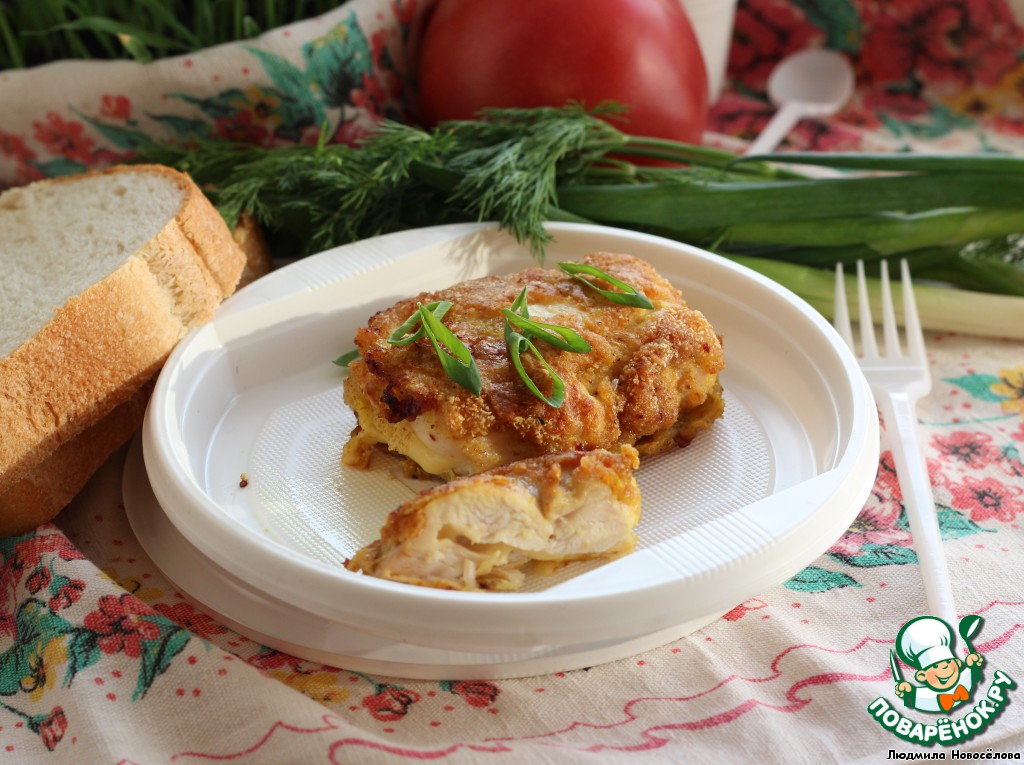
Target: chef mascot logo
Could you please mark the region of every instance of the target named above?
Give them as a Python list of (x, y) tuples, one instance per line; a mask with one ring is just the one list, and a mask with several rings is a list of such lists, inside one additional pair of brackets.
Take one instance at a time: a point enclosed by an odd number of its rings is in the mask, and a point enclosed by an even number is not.
[(984, 658), (972, 650), (963, 661), (952, 653), (955, 642), (952, 628), (943, 620), (930, 616), (920, 616), (904, 624), (897, 635), (895, 651), (903, 663), (915, 668), (914, 679), (922, 685), (914, 685), (896, 674), (898, 667), (893, 661), (896, 694), (908, 706), (918, 711), (947, 713), (969, 701), (973, 691), (979, 683)]
[[(939, 716), (918, 721), (905, 715), (884, 697), (876, 698), (867, 710), (884, 727), (906, 741), (926, 745), (954, 745), (969, 739), (989, 726), (1008, 701), (1008, 692), (1016, 683), (1004, 673), (996, 669), (987, 689), (983, 687), (982, 668), (986, 660), (972, 647), (971, 640), (981, 628), (982, 619), (974, 614), (960, 620), (957, 631), (965, 644), (966, 654), (962, 659), (957, 655), (955, 630), (942, 619), (932, 616), (920, 616), (905, 623), (897, 634), (894, 651), (890, 651), (890, 665), (895, 695), (908, 709)], [(896, 656), (914, 673), (905, 677)]]

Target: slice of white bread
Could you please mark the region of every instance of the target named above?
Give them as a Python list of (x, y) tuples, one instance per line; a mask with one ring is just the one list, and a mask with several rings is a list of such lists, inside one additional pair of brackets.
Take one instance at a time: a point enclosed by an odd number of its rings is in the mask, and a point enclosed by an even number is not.
[(179, 339), (190, 329), (211, 319), (219, 303), (234, 290), (247, 258), (216, 210), (188, 176), (161, 166), (120, 166), (110, 170), (39, 182), (0, 193), (0, 443), (0, 536), (24, 532), (52, 518), (70, 501), (104, 460), (132, 434), (140, 422), (152, 380)]

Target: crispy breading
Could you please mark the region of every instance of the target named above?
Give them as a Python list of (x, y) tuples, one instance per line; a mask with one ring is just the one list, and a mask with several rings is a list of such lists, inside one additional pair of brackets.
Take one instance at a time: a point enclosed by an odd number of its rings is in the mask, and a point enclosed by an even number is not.
[[(643, 291), (654, 305), (654, 310), (617, 305), (558, 269), (532, 268), (508, 275), (481, 278), (410, 298), (372, 316), (354, 338), (362, 358), (350, 364), (344, 401), (356, 411), (359, 426), (345, 449), (345, 464), (364, 467), (375, 442), (414, 459), (427, 473), (467, 476), (519, 459), (550, 453), (635, 445), (643, 455), (663, 452), (685, 443), (722, 413), (722, 399), (716, 375), (725, 367), (721, 341), (702, 313), (687, 306), (679, 291), (645, 262), (628, 254), (594, 253), (583, 261)], [(531, 319), (573, 328), (591, 344), (590, 353), (571, 353), (537, 341), (537, 347), (565, 383), (565, 403), (557, 410), (531, 394), (511, 364), (504, 337), (501, 309), (509, 307), (526, 286)], [(479, 367), (483, 391), (477, 397), (447, 377), (427, 339), (403, 347), (390, 344), (387, 337), (421, 305), (441, 299), (454, 303), (442, 321), (469, 348)], [(542, 367), (527, 353), (524, 364), (543, 392), (550, 384)]]
[(574, 560), (615, 558), (633, 551), (636, 541), (634, 529), (640, 519), (640, 494), (632, 472), (639, 464), (636, 450), (626, 445), (618, 455), (602, 450), (554, 454), (515, 462), (477, 475), (459, 478), (423, 492), (393, 511), (382, 528), (381, 538), (359, 551), (346, 565), (350, 570), (394, 581), (446, 589), (516, 589), (523, 583), (528, 563), (554, 567)]

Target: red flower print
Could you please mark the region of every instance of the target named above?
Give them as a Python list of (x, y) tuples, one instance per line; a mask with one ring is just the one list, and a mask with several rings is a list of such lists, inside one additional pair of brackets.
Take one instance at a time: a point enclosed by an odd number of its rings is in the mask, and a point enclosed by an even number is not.
[(396, 721), (403, 718), (408, 712), (409, 707), (420, 699), (419, 693), (391, 686), (387, 686), (376, 694), (364, 697), (361, 704), (367, 708), (375, 719), (383, 722)]
[(231, 104), (236, 108), (235, 119), (247, 126), (257, 126), (268, 134), (272, 133), (281, 123), (281, 99), (274, 90), (253, 85), (248, 87), (237, 97), (231, 99)]
[(34, 570), (26, 582), (26, 586), (30, 593), (35, 594), (49, 585), (52, 580), (52, 574), (49, 568), (43, 566)]
[(29, 722), (29, 728), (39, 734), (43, 743), (49, 751), (53, 751), (62, 739), (68, 724), (66, 716), (62, 708), (57, 706), (47, 715), (42, 715), (32, 718)]
[(388, 43), (391, 36), (390, 30), (386, 29), (381, 29), (371, 34), (370, 38), (371, 56), (374, 62), (377, 66), (381, 66), (387, 54)]
[(870, 112), (887, 114), (901, 120), (909, 121), (930, 113), (931, 105), (920, 93), (918, 89), (911, 91), (877, 89), (865, 89), (862, 95), (864, 105)]
[(880, 501), (893, 500), (902, 501), (902, 493), (894, 463), (894, 459), (891, 451), (886, 451), (881, 454), (873, 492)]
[(952, 504), (956, 509), (969, 510), (972, 521), (981, 521), (993, 518), (1006, 522), (1012, 522), (1018, 513), (1024, 512), (1024, 502), (1017, 498), (1024, 494), (1024, 489), (1002, 483), (991, 477), (980, 479), (966, 475), (963, 482), (951, 484)]
[(392, 14), (399, 23), (403, 25), (409, 25), (413, 22), (418, 4), (416, 0), (394, 0), (391, 4), (391, 10)]
[(949, 461), (944, 459), (936, 459), (928, 457), (926, 461), (927, 470), (933, 489), (944, 489), (948, 490), (951, 480), (950, 476), (947, 470), (951, 465)]
[(48, 603), (50, 609), (54, 612), (68, 608), (79, 600), (85, 589), (86, 584), (83, 580), (75, 579), (67, 582), (60, 587), (57, 592), (53, 594)]
[(215, 621), (208, 615), (196, 609), (189, 603), (177, 603), (173, 605), (158, 604), (154, 607), (156, 611), (182, 626), (200, 637), (208, 640), (217, 635), (225, 634), (227, 630)]
[(755, 6), (741, 3), (736, 11), (733, 38), (729, 58), (729, 72), (746, 87), (755, 92), (763, 92), (769, 75), (776, 62), (789, 53), (813, 46), (821, 41), (823, 34), (786, 0), (768, 0)]
[(268, 140), (268, 133), (266, 129), (257, 123), (252, 112), (248, 111), (238, 111), (233, 116), (220, 117), (215, 120), (214, 129), (218, 137), (233, 141), (242, 142), (257, 145), (262, 145)]
[(61, 533), (53, 533), (32, 537), (18, 544), (15, 548), (14, 555), (23, 566), (33, 566), (39, 563), (43, 554), (50, 553), (56, 553), (61, 560), (69, 561), (83, 559), (82, 553)]
[(23, 162), (32, 160), (36, 158), (35, 152), (30, 149), (22, 137), (13, 134), (0, 131), (0, 154)]
[(753, 140), (763, 129), (775, 111), (772, 107), (767, 106), (760, 101), (732, 96), (726, 93), (711, 109), (709, 115), (709, 127), (714, 131), (746, 140)]
[(91, 160), (93, 167), (108, 167), (112, 165), (125, 162), (131, 159), (134, 155), (133, 151), (117, 152), (103, 148), (99, 148), (93, 152)]
[(89, 630), (99, 634), (98, 645), (104, 653), (115, 654), (122, 651), (131, 658), (138, 658), (141, 654), (143, 641), (156, 639), (160, 633), (159, 625), (150, 620), (141, 617), (151, 616), (155, 613), (141, 601), (129, 594), (119, 596), (105, 595), (98, 600), (99, 608), (86, 615), (84, 623)]
[(314, 146), (318, 145), (321, 137), (322, 126), (318, 125), (311, 125), (302, 128), (301, 133), (296, 143), (305, 146)]
[(745, 615), (748, 609), (742, 604), (740, 604), (723, 615), (723, 618), (729, 621), (737, 621)]
[(964, 65), (972, 75), (975, 82), (988, 85), (995, 84), (1009, 71), (1013, 70), (1019, 62), (1018, 52), (1024, 41), (1024, 34), (1008, 4), (1002, 0), (976, 0), (964, 5), (966, 37), (962, 32), (955, 33), (954, 42), (962, 41)]
[(485, 707), (492, 704), (500, 692), (498, 687), (488, 681), (460, 681), (451, 684), (451, 692), (462, 697), (470, 705), (476, 707)]
[(31, 537), (17, 543), (8, 559), (4, 563), (2, 585), (13, 588), (20, 584), (25, 571), (34, 571), (43, 566), (43, 555), (56, 553), (60, 559), (67, 561), (81, 559), (82, 555), (62, 533), (50, 533)]
[(35, 135), (36, 139), (44, 145), (50, 153), (85, 164), (89, 164), (94, 141), (84, 134), (84, 123), (72, 121), (65, 121), (57, 112), (48, 112), (45, 123), (34, 121)]
[(15, 186), (26, 185), (37, 180), (44, 178), (44, 173), (38, 168), (28, 162), (20, 161), (16, 164), (14, 176), (11, 182), (0, 181), (0, 192), (6, 188)]
[(914, 78), (924, 82), (946, 84), (959, 89), (976, 82), (992, 84), (1017, 63), (1017, 52), (1021, 42), (1021, 31), (1016, 27), (1005, 3), (1000, 0), (974, 0), (967, 2), (952, 3), (947, 0), (905, 0), (899, 3), (880, 3), (866, 5), (862, 18), (866, 33), (860, 56), (861, 68), (866, 80), (872, 83), (899, 82)]
[(101, 100), (101, 115), (116, 120), (126, 120), (130, 119), (131, 113), (131, 102), (127, 97), (122, 95), (104, 94)]
[(942, 455), (970, 468), (982, 468), (1001, 458), (998, 449), (991, 445), (992, 437), (983, 433), (973, 433), (962, 431), (957, 431), (946, 437), (939, 435), (933, 436), (931, 443)]
[(910, 546), (911, 534), (899, 526), (902, 510), (901, 493), (896, 472), (894, 466), (891, 452), (884, 452), (880, 461), (875, 483), (868, 502), (843, 536), (827, 551), (832, 554), (843, 555), (857, 555), (867, 544), (906, 546)]
[(916, 61), (915, 51), (917, 47), (911, 42), (915, 32), (910, 16), (917, 3), (913, 0), (909, 2), (891, 3), (887, 2), (867, 3), (860, 13), (865, 32), (859, 56), (859, 78), (868, 84), (899, 82), (909, 79), (913, 73)]
[(827, 551), (832, 554), (843, 555), (857, 555), (865, 545), (890, 545), (906, 547), (911, 543), (911, 534), (897, 525), (902, 507), (896, 500), (882, 503), (870, 503), (864, 508), (841, 538)]
[(800, 122), (789, 137), (786, 142), (795, 149), (810, 151), (852, 151), (860, 148), (861, 138), (859, 134), (852, 130), (844, 129), (841, 125), (813, 119), (808, 119)]
[(1013, 478), (1018, 479), (1024, 478), (1024, 462), (1007, 454), (998, 464), (1007, 474)]
[(865, 131), (877, 131), (885, 125), (875, 110), (867, 108), (864, 99), (865, 94), (862, 90), (855, 94), (843, 109), (842, 114), (842, 124), (849, 128)]
[(282, 652), (271, 649), (266, 649), (265, 651), (248, 659), (247, 663), (261, 670), (265, 671), (286, 668), (295, 673), (301, 672), (301, 665), (303, 660)]
[(997, 114), (991, 121), (991, 127), (997, 132), (1015, 136), (1024, 137), (1024, 117), (1012, 117), (1001, 114)]
[(350, 146), (354, 146), (360, 141), (369, 136), (371, 132), (371, 128), (361, 120), (355, 119), (351, 119), (340, 124), (337, 128), (331, 140), (334, 143), (338, 143)]
[(755, 598), (742, 603), (723, 615), (723, 618), (729, 621), (737, 621), (751, 611), (759, 610), (767, 607), (767, 603), (759, 599)]
[(365, 110), (376, 117), (382, 114), (387, 98), (385, 90), (378, 77), (365, 72), (362, 76), (362, 89), (353, 89), (350, 94), (350, 101), (353, 106)]

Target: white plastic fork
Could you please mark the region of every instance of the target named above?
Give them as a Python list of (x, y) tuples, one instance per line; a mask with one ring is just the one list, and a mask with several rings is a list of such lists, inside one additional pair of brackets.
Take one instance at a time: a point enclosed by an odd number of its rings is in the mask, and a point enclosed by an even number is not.
[[(859, 363), (873, 393), (890, 437), (893, 457), (923, 581), (926, 603), (931, 613), (955, 628), (957, 623), (955, 609), (929, 477), (917, 436), (916, 401), (930, 391), (931, 383), (922, 330), (917, 312), (908, 264), (901, 259), (902, 298), (907, 352), (902, 351), (889, 280), (888, 265), (884, 259), (881, 264), (881, 287), (883, 350), (880, 354), (876, 343), (863, 261), (857, 261), (858, 307), (860, 338)], [(850, 348), (857, 352), (852, 332), (842, 263), (836, 269), (834, 326)]]

